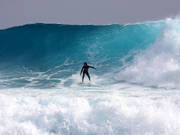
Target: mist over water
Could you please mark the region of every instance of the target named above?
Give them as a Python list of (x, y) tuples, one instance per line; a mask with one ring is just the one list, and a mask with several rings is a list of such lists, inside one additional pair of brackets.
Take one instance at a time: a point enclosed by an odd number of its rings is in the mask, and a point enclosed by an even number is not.
[[(163, 21), (129, 25), (109, 25), (105, 26), (81, 25), (37, 24), (31, 24), (12, 28), (4, 30), (0, 30), (0, 134), (4, 135), (97, 135), (176, 135), (180, 135), (180, 121), (179, 117), (180, 111), (180, 81), (179, 77), (180, 73), (180, 20), (167, 19)], [(85, 83), (81, 84), (80, 70), (84, 61), (98, 69), (96, 70), (90, 69), (90, 73), (92, 80), (90, 83), (85, 77)]]

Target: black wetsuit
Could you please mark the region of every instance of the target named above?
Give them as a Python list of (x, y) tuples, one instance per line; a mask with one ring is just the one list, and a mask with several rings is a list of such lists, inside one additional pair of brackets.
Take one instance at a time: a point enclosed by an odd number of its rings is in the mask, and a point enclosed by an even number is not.
[(83, 83), (85, 74), (88, 76), (89, 82), (90, 80), (90, 76), (88, 72), (89, 67), (90, 68), (94, 68), (95, 70), (95, 67), (87, 65), (84, 65), (81, 70), (81, 71), (80, 75), (83, 71), (82, 81)]

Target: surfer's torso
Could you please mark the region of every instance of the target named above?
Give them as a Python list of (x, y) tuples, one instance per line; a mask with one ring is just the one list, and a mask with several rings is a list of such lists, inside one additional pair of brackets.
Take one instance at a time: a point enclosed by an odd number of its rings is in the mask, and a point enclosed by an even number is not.
[(91, 67), (87, 65), (84, 65), (83, 68), (83, 72), (87, 73), (89, 68)]

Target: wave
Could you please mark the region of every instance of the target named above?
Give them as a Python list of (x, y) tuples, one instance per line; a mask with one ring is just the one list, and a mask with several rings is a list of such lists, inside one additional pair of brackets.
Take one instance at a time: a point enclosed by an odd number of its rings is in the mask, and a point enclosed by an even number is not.
[(105, 81), (106, 80), (116, 83), (124, 81), (130, 83), (134, 83), (142, 85), (160, 87), (171, 87), (176, 88), (180, 87), (178, 83), (179, 81), (177, 74), (180, 72), (179, 67), (179, 48), (178, 50), (179, 42), (179, 21), (169, 19), (163, 21), (153, 22), (149, 22), (141, 24), (120, 25), (116, 24), (110, 25), (75, 25), (53, 24), (30, 24), (3, 30), (0, 30), (0, 61), (1, 87), (27, 87), (31, 81), (30, 87), (54, 87), (61, 82), (64, 86), (68, 81), (68, 86), (71, 84), (78, 74), (83, 62), (86, 61), (90, 64), (96, 66), (98, 70), (91, 75), (97, 76)]

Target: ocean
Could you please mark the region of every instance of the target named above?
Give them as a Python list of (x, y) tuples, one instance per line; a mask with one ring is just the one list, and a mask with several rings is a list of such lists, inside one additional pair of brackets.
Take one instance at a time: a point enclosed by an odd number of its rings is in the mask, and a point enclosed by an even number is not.
[[(28, 24), (0, 30), (0, 135), (179, 135), (180, 133), (180, 34), (180, 21), (176, 19), (166, 19), (161, 21), (122, 25), (118, 24), (106, 25), (77, 25), (55, 24), (45, 24), (41, 23), (33, 24)], [(96, 70), (90, 68), (91, 82), (85, 76), (85, 83), (81, 83), (80, 71), (84, 62), (96, 67)]]

